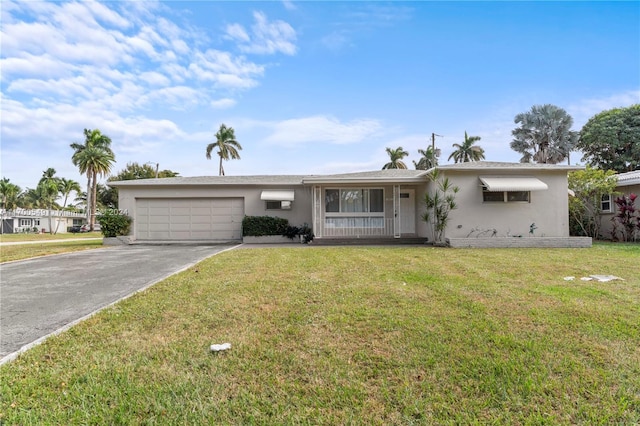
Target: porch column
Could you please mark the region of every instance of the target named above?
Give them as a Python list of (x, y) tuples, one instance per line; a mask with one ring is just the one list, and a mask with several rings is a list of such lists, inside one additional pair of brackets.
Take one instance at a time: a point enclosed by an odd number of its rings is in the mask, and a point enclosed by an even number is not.
[(400, 185), (393, 185), (393, 202), (394, 218), (393, 222), (394, 226), (393, 232), (394, 234), (394, 238), (401, 238), (400, 223), (401, 216), (400, 207)]
[(313, 187), (312, 192), (312, 214), (313, 232), (316, 237), (322, 238), (323, 234), (322, 217), (322, 210), (323, 206), (321, 186), (318, 185)]

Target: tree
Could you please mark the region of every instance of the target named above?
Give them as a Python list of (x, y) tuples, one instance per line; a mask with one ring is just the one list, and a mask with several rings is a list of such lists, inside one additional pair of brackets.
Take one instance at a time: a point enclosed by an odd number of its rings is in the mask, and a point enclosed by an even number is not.
[(574, 193), (569, 198), (570, 230), (573, 235), (578, 235), (589, 236), (593, 238), (601, 238), (600, 232), (601, 226), (601, 203), (604, 195), (614, 194), (617, 183), (617, 179), (614, 171), (605, 171), (601, 169), (597, 169), (587, 166), (585, 170), (576, 171), (569, 173), (568, 180), (568, 187)]
[(438, 158), (441, 154), (441, 150), (437, 149), (433, 150), (433, 147), (429, 146), (426, 151), (424, 150), (418, 149), (418, 152), (421, 156), (418, 162), (413, 161), (414, 166), (416, 170), (428, 170), (437, 166), (438, 164)]
[[(118, 181), (144, 179), (156, 178), (156, 173), (158, 178), (164, 178), (177, 177), (179, 173), (166, 169), (160, 171), (148, 164), (140, 164), (136, 162), (129, 162), (126, 167), (116, 174), (109, 177), (108, 182)], [(114, 209), (118, 207), (118, 190), (114, 187), (105, 187), (98, 184), (98, 189), (96, 194), (97, 198), (97, 202), (105, 207)]]
[[(81, 194), (81, 188), (79, 183), (73, 180), (64, 178), (60, 178), (58, 185), (58, 192), (64, 196), (64, 200), (62, 208), (64, 210), (67, 206), (68, 199), (71, 192), (75, 192), (77, 194)], [(56, 226), (55, 233), (57, 233), (60, 221), (58, 221)]]
[(9, 179), (5, 177), (0, 180), (0, 186), (1, 208), (8, 210), (14, 210), (17, 206), (18, 198), (21, 192), (21, 188), (17, 185), (11, 183)]
[(569, 160), (570, 151), (575, 147), (578, 137), (578, 133), (570, 130), (573, 124), (573, 119), (565, 110), (553, 105), (534, 105), (530, 111), (516, 115), (514, 122), (520, 126), (512, 131), (513, 139), (509, 146), (515, 151), (523, 155), (519, 162), (526, 163), (531, 162), (557, 164), (565, 159)]
[(56, 170), (52, 168), (49, 168), (44, 171), (38, 185), (40, 189), (40, 194), (47, 207), (48, 211), (49, 233), (53, 235), (52, 218), (52, 207), (59, 194), (60, 180), (59, 178), (55, 176)]
[(484, 149), (477, 145), (473, 144), (482, 138), (478, 136), (471, 136), (470, 138), (465, 130), (464, 140), (462, 144), (455, 143), (452, 145), (455, 149), (448, 158), (448, 160), (453, 158), (455, 163), (459, 163), (475, 161), (479, 161), (485, 158), (484, 153)]
[(219, 166), (219, 176), (225, 175), (222, 163), (223, 160), (236, 159), (240, 159), (239, 150), (242, 150), (242, 147), (236, 139), (234, 130), (232, 127), (228, 127), (224, 124), (221, 124), (219, 130), (215, 135), (216, 137), (216, 141), (207, 145), (206, 150), (206, 158), (211, 160), (211, 153), (214, 148), (218, 149), (218, 154), (220, 159)]
[(115, 156), (110, 147), (111, 143), (111, 139), (107, 136), (102, 134), (98, 129), (92, 130), (84, 128), (85, 144), (73, 143), (69, 146), (75, 151), (72, 157), (72, 163), (78, 167), (81, 174), (86, 174), (88, 179), (87, 188), (87, 207), (90, 230), (94, 230), (96, 207), (96, 197), (97, 175), (103, 176), (109, 173), (112, 165), (115, 160)]
[(404, 151), (402, 147), (400, 147), (393, 149), (387, 147), (386, 151), (390, 158), (390, 161), (383, 166), (382, 169), (407, 169), (406, 164), (401, 160), (410, 154), (406, 151)]
[(438, 169), (434, 169), (429, 176), (432, 182), (435, 182), (436, 186), (435, 191), (431, 192), (428, 191), (425, 195), (424, 201), (426, 209), (422, 216), (424, 222), (431, 224), (433, 238), (435, 244), (442, 244), (449, 219), (449, 213), (458, 207), (455, 201), (455, 196), (459, 191), (459, 187), (453, 185), (448, 178), (441, 179)]
[[(148, 164), (140, 164), (136, 162), (127, 163), (126, 167), (116, 174), (109, 177), (108, 181), (115, 181), (130, 180), (156, 178), (156, 169)], [(158, 171), (158, 178), (163, 178), (176, 177), (180, 173), (169, 170)]]
[(17, 202), (17, 206), (26, 209), (30, 209), (47, 208), (46, 201), (46, 196), (47, 195), (43, 194), (44, 189), (40, 184), (34, 189), (30, 188), (26, 188), (19, 196)]
[(590, 118), (580, 131), (579, 140), (576, 147), (584, 153), (582, 160), (593, 166), (608, 170), (614, 170), (621, 173), (640, 169), (640, 103), (626, 108), (617, 108), (601, 112)]

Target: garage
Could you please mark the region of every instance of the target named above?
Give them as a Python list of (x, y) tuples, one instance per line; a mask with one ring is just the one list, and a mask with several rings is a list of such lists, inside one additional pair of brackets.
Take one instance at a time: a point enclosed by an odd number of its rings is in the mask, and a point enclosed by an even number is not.
[(136, 240), (242, 240), (242, 222), (244, 215), (244, 198), (138, 198), (135, 202), (135, 226)]

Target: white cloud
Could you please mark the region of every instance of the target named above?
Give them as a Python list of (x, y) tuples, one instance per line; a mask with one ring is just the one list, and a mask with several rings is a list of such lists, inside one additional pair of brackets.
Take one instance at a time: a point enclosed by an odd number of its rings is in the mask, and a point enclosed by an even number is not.
[(251, 29), (251, 37), (241, 24), (231, 24), (226, 27), (226, 37), (239, 43), (240, 50), (247, 53), (266, 54), (282, 53), (288, 55), (294, 55), (298, 49), (295, 44), (296, 38), (296, 33), (292, 26), (283, 21), (279, 20), (270, 22), (263, 12), (254, 12), (253, 16), (255, 21)]
[(213, 100), (210, 102), (210, 106), (217, 109), (223, 109), (230, 108), (236, 105), (237, 102), (233, 99), (227, 98), (217, 100)]
[(280, 122), (267, 124), (273, 131), (265, 140), (270, 143), (288, 146), (309, 143), (318, 143), (347, 144), (361, 142), (375, 135), (379, 132), (382, 126), (378, 121), (369, 119), (363, 119), (355, 120), (346, 123), (342, 123), (334, 117), (322, 116), (314, 116), (310, 117), (285, 120)]
[(282, 2), (285, 9), (290, 10), (296, 10), (297, 8), (293, 1), (287, 0), (283, 0)]
[(599, 113), (608, 110), (616, 108), (625, 107), (640, 103), (640, 90), (632, 90), (626, 92), (614, 94), (603, 98), (594, 98), (582, 100), (567, 107), (567, 111), (574, 119), (574, 129), (580, 129), (590, 118)]

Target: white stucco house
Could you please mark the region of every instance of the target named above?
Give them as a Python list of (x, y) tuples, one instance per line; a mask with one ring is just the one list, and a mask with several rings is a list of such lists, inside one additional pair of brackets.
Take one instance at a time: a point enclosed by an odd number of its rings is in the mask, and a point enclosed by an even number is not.
[[(1, 233), (9, 233), (32, 232), (36, 230), (39, 232), (50, 232), (49, 223), (49, 213), (47, 209), (26, 209), (18, 208), (14, 210), (0, 209)], [(80, 226), (86, 223), (85, 214), (74, 212), (58, 210), (51, 210), (51, 227), (55, 233), (66, 233), (73, 226)]]
[[(603, 196), (601, 204), (601, 233), (604, 238), (612, 238), (613, 222), (615, 216), (618, 212), (617, 207), (614, 201), (617, 196), (609, 194), (604, 196)], [(640, 170), (622, 173), (616, 175), (617, 181), (616, 192), (625, 195), (635, 194), (640, 196)], [(640, 202), (636, 201), (636, 203), (640, 208)]]
[[(349, 239), (407, 239), (433, 241), (430, 227), (421, 219), (425, 210), (424, 195), (435, 188), (428, 170), (379, 170), (376, 171), (326, 175), (241, 176), (184, 177), (108, 182), (119, 190), (119, 209), (126, 210), (133, 219), (130, 238), (134, 241), (242, 240), (242, 220), (245, 215), (256, 216), (270, 215), (285, 218), (293, 225), (307, 224), (312, 227), (316, 240)], [(582, 168), (577, 166), (485, 162), (473, 162), (438, 167), (442, 178), (446, 177), (461, 189), (456, 196), (458, 208), (451, 212), (449, 225), (445, 234), (452, 246), (524, 246), (583, 247), (591, 245), (591, 238), (569, 238), (567, 187), (567, 172)]]

